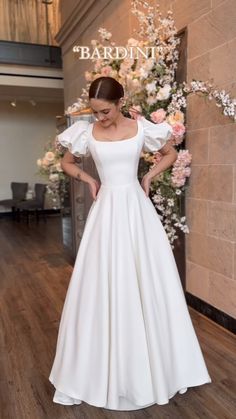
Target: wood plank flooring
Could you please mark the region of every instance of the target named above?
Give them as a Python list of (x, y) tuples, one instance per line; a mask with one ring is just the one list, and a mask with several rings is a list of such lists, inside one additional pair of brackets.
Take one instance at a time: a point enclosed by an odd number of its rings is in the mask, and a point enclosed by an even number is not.
[(63, 406), (52, 403), (54, 389), (48, 379), (54, 356), (59, 322), (65, 296), (72, 270), (68, 257), (63, 249), (59, 217), (51, 217), (46, 224), (42, 220), (38, 225), (33, 222), (28, 227), (24, 222), (18, 223), (8, 220), (0, 219), (0, 285), (1, 289), (0, 306), (1, 315), (0, 340), (1, 349), (0, 358), (0, 415), (1, 419), (114, 419), (167, 419), (204, 419), (230, 419), (236, 417), (236, 341), (235, 336), (190, 308), (191, 315), (213, 383), (189, 389), (184, 395), (177, 395), (171, 399), (169, 404), (162, 406), (154, 405), (148, 408), (130, 412), (119, 412), (90, 406), (84, 402), (78, 406)]

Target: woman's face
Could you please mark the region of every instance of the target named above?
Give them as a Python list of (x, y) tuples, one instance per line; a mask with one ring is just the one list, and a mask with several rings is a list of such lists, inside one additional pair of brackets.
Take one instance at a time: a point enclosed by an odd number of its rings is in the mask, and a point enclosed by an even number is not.
[(94, 99), (90, 99), (90, 105), (96, 119), (100, 122), (102, 126), (106, 127), (110, 126), (113, 122), (115, 122), (118, 117), (120, 114), (120, 102), (117, 104), (104, 100), (100, 99), (96, 99), (92, 98)]

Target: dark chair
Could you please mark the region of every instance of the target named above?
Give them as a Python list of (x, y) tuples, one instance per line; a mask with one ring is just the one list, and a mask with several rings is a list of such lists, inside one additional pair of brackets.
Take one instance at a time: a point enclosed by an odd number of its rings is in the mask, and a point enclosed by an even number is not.
[(28, 183), (18, 182), (11, 182), (12, 198), (8, 199), (5, 199), (0, 201), (0, 205), (4, 206), (5, 207), (10, 208), (12, 209), (13, 217), (15, 216), (15, 211), (18, 204), (26, 199), (26, 196), (28, 188)]
[(42, 212), (44, 217), (44, 221), (46, 221), (46, 217), (44, 211), (44, 202), (46, 190), (46, 184), (36, 183), (34, 188), (35, 196), (33, 199), (29, 199), (19, 203), (16, 207), (17, 211), (17, 217), (19, 222), (21, 213), (26, 215), (27, 221), (28, 224), (29, 222), (29, 218), (30, 212), (33, 212), (36, 216), (37, 223), (39, 220), (39, 214), (40, 210)]

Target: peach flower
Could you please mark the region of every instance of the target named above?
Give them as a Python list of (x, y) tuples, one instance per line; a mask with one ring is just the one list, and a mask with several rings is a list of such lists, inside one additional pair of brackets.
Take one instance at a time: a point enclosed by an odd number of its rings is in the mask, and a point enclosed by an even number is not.
[(152, 121), (157, 124), (162, 123), (164, 121), (166, 114), (165, 110), (161, 108), (156, 111), (151, 113), (150, 116)]
[(50, 165), (50, 164), (49, 160), (45, 159), (44, 157), (42, 160), (42, 164), (41, 165), (42, 167), (46, 167)]
[(167, 119), (167, 122), (172, 125), (173, 125), (178, 122), (183, 123), (184, 123), (184, 116), (183, 112), (182, 112), (178, 110), (173, 114), (170, 114)]
[(51, 163), (52, 162), (54, 161), (55, 155), (53, 152), (49, 151), (47, 152), (46, 152), (44, 157), (47, 161)]

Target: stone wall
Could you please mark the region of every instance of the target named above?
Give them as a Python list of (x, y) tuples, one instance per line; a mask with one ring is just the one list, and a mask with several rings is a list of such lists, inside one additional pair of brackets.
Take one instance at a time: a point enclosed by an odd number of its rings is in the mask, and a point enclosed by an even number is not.
[[(236, 146), (236, 125), (222, 115), (216, 106), (200, 97), (192, 96), (189, 100), (187, 115), (187, 147), (193, 155), (192, 174), (186, 201), (186, 212), (191, 233), (186, 237), (187, 260), (186, 258), (187, 276), (186, 281), (187, 291), (226, 313), (236, 318), (236, 253), (235, 249), (236, 233), (236, 184), (235, 180)], [(235, 0), (159, 0), (160, 7), (163, 12), (172, 8), (178, 31), (186, 27), (188, 36), (187, 49), (187, 76), (189, 81), (192, 79), (213, 80), (218, 87), (227, 89), (235, 95), (236, 67), (235, 49), (236, 43), (236, 15)], [(105, 27), (113, 33), (115, 42), (122, 44), (131, 36), (136, 22), (130, 11), (130, 0), (102, 0), (98, 2), (91, 0), (77, 2), (70, 0), (71, 16), (66, 10), (66, 18), (62, 16), (63, 25), (57, 38), (62, 47), (64, 63), (65, 85), (65, 98), (66, 106), (72, 103), (80, 94), (84, 81), (83, 73), (89, 66), (88, 60), (84, 62), (77, 60), (72, 50), (73, 45), (89, 45), (91, 39), (97, 38), (97, 30), (100, 26)]]

